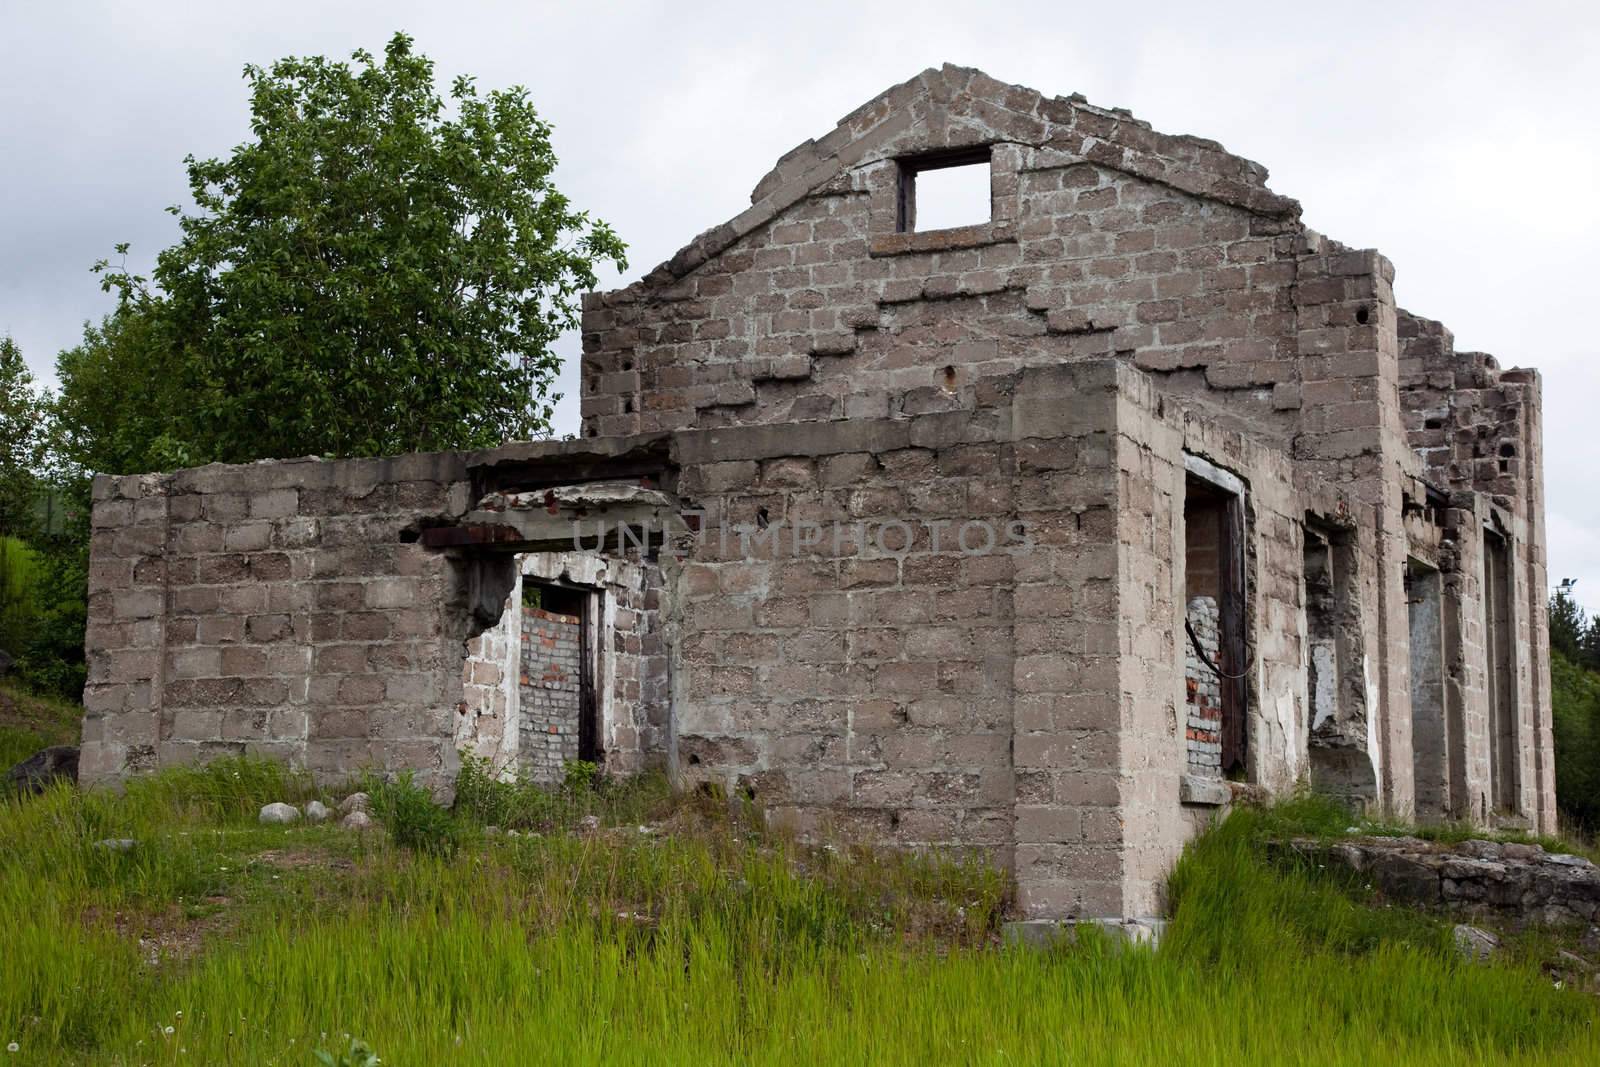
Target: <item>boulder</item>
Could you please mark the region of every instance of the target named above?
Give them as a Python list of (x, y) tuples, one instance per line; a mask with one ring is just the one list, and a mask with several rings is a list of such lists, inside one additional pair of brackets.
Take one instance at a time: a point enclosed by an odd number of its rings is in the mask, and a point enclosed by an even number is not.
[(1477, 927), (1465, 924), (1458, 924), (1453, 929), (1453, 937), (1456, 948), (1463, 958), (1476, 962), (1486, 961), (1499, 951), (1501, 944), (1500, 939), (1492, 933)]
[(304, 816), (308, 822), (319, 823), (327, 820), (331, 813), (329, 808), (318, 800), (313, 799), (306, 804), (304, 810)]
[(104, 851), (125, 853), (133, 850), (137, 843), (134, 839), (105, 839), (94, 842), (93, 847)]
[(24, 793), (39, 794), (56, 780), (76, 783), (78, 773), (79, 749), (73, 746), (52, 746), (44, 749), (12, 767), (8, 772), (7, 781), (12, 788)]
[(265, 805), (260, 809), (259, 821), (264, 824), (292, 824), (300, 818), (300, 811), (293, 806), (282, 802), (276, 802)]
[(371, 804), (369, 795), (364, 792), (357, 792), (351, 794), (342, 800), (337, 808), (338, 815), (346, 816), (354, 812), (370, 813)]
[(352, 810), (341, 819), (339, 826), (343, 829), (361, 832), (371, 829), (374, 822), (365, 810)]

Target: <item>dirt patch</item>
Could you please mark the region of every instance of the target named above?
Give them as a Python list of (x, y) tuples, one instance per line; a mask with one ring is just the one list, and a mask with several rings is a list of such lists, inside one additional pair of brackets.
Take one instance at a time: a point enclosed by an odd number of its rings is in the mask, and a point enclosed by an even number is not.
[(83, 918), (85, 926), (92, 927), (107, 923), (120, 937), (136, 942), (145, 965), (152, 969), (184, 963), (198, 956), (207, 942), (234, 928), (238, 922), (230, 910), (233, 900), (225, 895), (204, 898), (205, 914), (195, 915), (176, 903), (158, 911), (115, 910), (109, 913), (97, 906), (86, 909)]
[(297, 847), (281, 849), (268, 849), (250, 856), (250, 862), (264, 864), (284, 871), (318, 868), (344, 871), (353, 869), (355, 865), (351, 859), (333, 853), (326, 849), (313, 847)]

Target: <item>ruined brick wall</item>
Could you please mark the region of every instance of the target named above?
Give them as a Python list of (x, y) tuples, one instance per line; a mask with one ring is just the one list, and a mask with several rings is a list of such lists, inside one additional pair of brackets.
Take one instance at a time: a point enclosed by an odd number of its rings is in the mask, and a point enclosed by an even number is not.
[(1539, 374), (1530, 370), (1501, 370), (1492, 355), (1456, 352), (1450, 331), (1437, 322), (1402, 312), (1398, 326), (1401, 349), (1401, 391), (1407, 435), (1433, 483), (1448, 490), (1482, 493), (1481, 503), (1456, 499), (1451, 563), (1458, 573), (1445, 575), (1447, 609), (1454, 611), (1459, 631), (1450, 638), (1462, 654), (1449, 660), (1450, 690), (1468, 739), (1470, 754), (1454, 779), (1465, 799), (1451, 801), (1461, 817), (1487, 818), (1485, 798), (1492, 792), (1487, 767), (1489, 696), (1482, 679), (1482, 552), (1470, 543), (1484, 527), (1497, 528), (1510, 544), (1515, 686), (1514, 695), (1518, 710), (1518, 796), (1514, 815), (1531, 825), (1548, 830), (1554, 826), (1554, 786), (1548, 667), (1547, 584), (1542, 467), (1542, 409)]
[[(1296, 424), (1301, 373), (1294, 295), (1300, 252), (1295, 203), (1265, 191), (1263, 169), (1198, 139), (1165, 137), (1126, 116), (996, 83), (978, 72), (947, 68), (926, 73), (851, 116), (824, 143), (804, 145), (757, 189), (751, 211), (709, 233), (638, 285), (585, 302), (583, 404), (585, 434), (924, 413), (975, 407), (979, 381), (1024, 366), (1115, 355), (1172, 377), (1174, 389), (1223, 392), (1270, 433), (1288, 435)], [(925, 233), (896, 233), (898, 157), (972, 143), (992, 145), (992, 220), (985, 225)]]
[[(480, 454), (226, 467), (96, 483), (84, 777), (89, 781), (233, 751), (276, 754), (329, 779), (368, 767), (413, 769), (447, 786), (461, 745), (507, 761), (538, 726), (520, 700), (519, 580), (581, 589), (595, 645), (598, 740), (610, 774), (653, 764), (746, 793), (800, 831), (982, 849), (1013, 867), (1024, 914), (1057, 917), (1153, 915), (1182, 842), (1231, 795), (1212, 775), (1192, 773), (1183, 607), (1214, 578), (1186, 551), (1185, 472), (1195, 456), (1244, 485), (1245, 777), (1274, 792), (1306, 781), (1402, 815), (1414, 806), (1406, 568), (1414, 552), (1438, 561), (1442, 576), (1446, 712), (1467, 742), (1449, 773), (1464, 804), (1488, 790), (1483, 529), (1510, 544), (1519, 750), (1517, 816), (1545, 828), (1552, 817), (1537, 377), (1450, 355), (1442, 334), (1395, 308), (1389, 263), (1301, 227), (1296, 204), (1266, 190), (1264, 170), (1201, 139), (1160, 135), (1130, 117), (946, 67), (897, 87), (782, 159), (738, 218), (705, 234), (634, 287), (585, 298), (582, 441), (513, 444)], [(989, 150), (992, 219), (960, 230), (898, 233), (900, 168), (924, 152), (985, 146)], [(1306, 523), (1341, 532), (1348, 584), (1340, 611), (1339, 698), (1326, 721), (1312, 724)], [(659, 550), (566, 550), (559, 490), (599, 486), (588, 500), (696, 516)]]
[(1219, 777), (1221, 773), (1221, 736), (1222, 700), (1220, 679), (1207, 663), (1217, 664), (1220, 644), (1220, 618), (1215, 598), (1208, 596), (1194, 596), (1188, 602), (1186, 619), (1193, 632), (1185, 653), (1186, 718), (1187, 761), (1190, 773)]
[(520, 613), (520, 639), (521, 745), (519, 757), (522, 772), (535, 781), (561, 782), (566, 763), (579, 758), (580, 673), (587, 668), (580, 660), (580, 618), (525, 606)]
[[(1247, 478), (1252, 510), (1248, 618), (1256, 635), (1248, 725), (1252, 780), (1287, 789), (1303, 773), (1306, 730), (1298, 522), (1307, 507), (1337, 507), (1331, 489), (1302, 493), (1288, 460), (1163, 399), (1144, 376), (1106, 360), (1038, 369), (989, 383), (998, 406), (978, 415), (943, 413), (898, 420), (857, 420), (772, 433), (756, 426), (686, 436), (681, 491), (706, 513), (704, 532), (681, 569), (676, 752), (681, 772), (748, 789), (777, 816), (812, 833), (831, 824), (896, 843), (982, 845), (1013, 863), (1025, 912), (1064, 915), (1153, 914), (1166, 870), (1201, 817), (1185, 818), (1180, 783), (1189, 762), (1182, 713), (1186, 646), (1181, 640), (1183, 506), (1184, 450), (1191, 447)], [(961, 552), (955, 534), (975, 517), (1019, 522), (1029, 545), (989, 554)], [(794, 555), (794, 523), (866, 524), (837, 545), (829, 535)], [(886, 553), (873, 537), (891, 519), (913, 525), (910, 552)]]
[(518, 612), (520, 583), (503, 602), (500, 620), (467, 643), (462, 676), (462, 701), (456, 712), (456, 748), (488, 761), (491, 771), (506, 775), (519, 765), (521, 748), (519, 668)]
[(81, 771), (84, 782), (104, 781), (134, 771), (246, 752), (287, 759), (330, 779), (373, 766), (411, 766), (425, 782), (453, 775), (455, 720), (462, 697), (461, 656), (465, 619), (448, 606), (459, 594), (459, 576), (446, 558), (401, 538), (418, 516), (464, 507), (465, 472), (461, 457), (449, 454), (334, 462), (298, 461), (242, 466), (216, 465), (165, 475), (95, 479), (87, 646), (90, 651)]
[(1302, 523), (1306, 512), (1346, 507), (1346, 498), (1336, 489), (1298, 471), (1291, 458), (1162, 393), (1151, 378), (1115, 363), (1118, 499), (1117, 522), (1118, 715), (1124, 900), (1134, 914), (1160, 908), (1165, 878), (1187, 838), (1206, 825), (1230, 794), (1212, 778), (1189, 774), (1186, 678), (1189, 646), (1181, 623), (1188, 590), (1183, 505), (1188, 477), (1186, 455), (1198, 457), (1238, 478), (1245, 490), (1245, 613), (1247, 676), (1244, 681), (1245, 778), (1275, 792), (1292, 788), (1305, 777), (1308, 734), (1302, 570)]
[[(1160, 135), (1128, 115), (997, 83), (978, 72), (949, 67), (923, 74), (848, 117), (828, 138), (800, 146), (756, 189), (750, 211), (707, 233), (633, 287), (589, 298), (585, 305), (583, 407), (585, 434), (979, 411), (995, 403), (985, 383), (1023, 367), (1115, 358), (1152, 373), (1164, 391), (1287, 448), (1309, 475), (1353, 492), (1371, 566), (1362, 570), (1361, 613), (1373, 626), (1374, 645), (1395, 651), (1371, 661), (1374, 714), (1349, 734), (1372, 748), (1373, 789), (1395, 809), (1410, 808), (1412, 786), (1408, 759), (1381, 773), (1377, 748), (1409, 752), (1403, 502), (1394, 472), (1419, 469), (1402, 423), (1392, 267), (1378, 253), (1348, 249), (1299, 225), (1297, 204), (1265, 189), (1265, 170), (1206, 141)], [(899, 169), (922, 153), (973, 145), (990, 152), (992, 217), (986, 224), (924, 233), (897, 232)]]

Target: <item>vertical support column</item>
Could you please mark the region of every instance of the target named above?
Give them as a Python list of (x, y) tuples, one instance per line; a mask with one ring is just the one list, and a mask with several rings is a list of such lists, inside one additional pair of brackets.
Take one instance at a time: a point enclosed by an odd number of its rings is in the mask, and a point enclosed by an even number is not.
[(101, 476), (94, 479), (86, 631), (87, 678), (83, 699), (85, 708), (79, 774), (84, 785), (110, 781), (132, 771), (154, 769), (163, 739), (162, 697), (168, 608), (167, 561), (169, 520), (167, 486), (160, 476)]
[[(1019, 561), (1012, 598), (1017, 651), (1012, 664), (1012, 759), (1016, 788), (1012, 822), (1014, 866), (1020, 909), (1026, 918), (1065, 919), (1121, 918), (1127, 915), (1125, 802), (1132, 782), (1124, 770), (1121, 650), (1127, 638), (1118, 576), (1124, 563), (1119, 554), (1119, 474), (1116, 435), (1118, 375), (1113, 363), (1037, 367), (1024, 372), (1013, 404), (1013, 426), (1019, 479), (1047, 477), (1063, 488), (1044, 508), (1019, 507), (1017, 516), (1030, 536), (1031, 548)], [(1041, 647), (1035, 635), (1076, 635), (1072, 648)]]
[(1364, 740), (1354, 732), (1351, 739), (1365, 748), (1378, 777), (1378, 793), (1388, 811), (1409, 815), (1414, 803), (1412, 770), (1410, 755), (1410, 689), (1406, 671), (1409, 629), (1403, 584), (1407, 547), (1402, 508), (1402, 485), (1393, 472), (1415, 462), (1404, 427), (1399, 396), (1399, 349), (1392, 265), (1376, 251), (1341, 249), (1308, 231), (1297, 265), (1298, 345), (1302, 370), (1302, 413), (1294, 452), (1304, 467), (1331, 482), (1345, 486), (1369, 508), (1376, 535), (1372, 548), (1374, 565), (1361, 590), (1361, 615), (1376, 623), (1374, 647), (1384, 651), (1372, 661), (1376, 697), (1365, 709), (1372, 720)]

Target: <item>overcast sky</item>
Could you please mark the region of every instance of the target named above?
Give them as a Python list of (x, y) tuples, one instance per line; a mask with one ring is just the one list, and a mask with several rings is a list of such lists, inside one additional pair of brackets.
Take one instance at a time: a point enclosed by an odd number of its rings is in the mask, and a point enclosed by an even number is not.
[[(559, 186), (580, 206), (609, 221), (632, 249), (631, 281), (703, 230), (736, 214), (777, 157), (890, 85), (947, 60), (1052, 94), (1084, 93), (1095, 105), (1125, 107), (1163, 131), (1207, 136), (1271, 169), (1271, 189), (1302, 201), (1306, 223), (1352, 246), (1380, 248), (1395, 264), (1401, 306), (1451, 326), (1460, 349), (1492, 351), (1504, 365), (1536, 365), (1544, 374), (1550, 578), (1578, 577), (1580, 599), (1600, 608), (1600, 346), (1593, 323), (1600, 218), (1600, 5), (1579, 3), (1163, 3), (789, 3), (767, 14), (754, 3), (548, 4), (532, 2), (96, 3), (0, 0), (0, 332), (14, 336), (41, 380), (51, 381), (55, 354), (111, 306), (87, 268), (119, 241), (133, 242), (133, 266), (144, 267), (177, 233), (163, 208), (184, 198), (183, 156), (220, 156), (248, 135), (242, 66), (290, 54), (344, 56), (358, 46), (377, 52), (396, 28), (411, 33), (442, 75), (474, 74), (483, 88), (523, 84), (555, 130)], [(576, 431), (576, 376), (565, 374), (557, 431)]]

